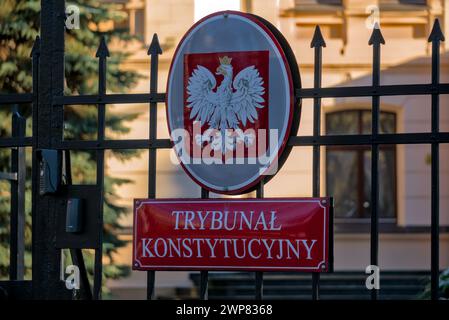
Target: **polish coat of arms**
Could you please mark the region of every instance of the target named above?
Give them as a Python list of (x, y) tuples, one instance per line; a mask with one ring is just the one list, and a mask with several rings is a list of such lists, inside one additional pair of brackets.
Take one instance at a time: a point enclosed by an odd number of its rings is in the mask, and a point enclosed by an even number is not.
[[(245, 52), (209, 53), (201, 54), (187, 54), (184, 58), (184, 82), (185, 86), (184, 99), (185, 106), (184, 113), (184, 120), (185, 128), (192, 134), (191, 148), (194, 144), (203, 148), (208, 145), (213, 151), (223, 154), (234, 152), (240, 143), (245, 149), (256, 146), (260, 129), (268, 129), (268, 67), (269, 51), (251, 51)], [(193, 134), (193, 125), (200, 125), (200, 134)], [(265, 152), (268, 138), (265, 134), (264, 140)]]

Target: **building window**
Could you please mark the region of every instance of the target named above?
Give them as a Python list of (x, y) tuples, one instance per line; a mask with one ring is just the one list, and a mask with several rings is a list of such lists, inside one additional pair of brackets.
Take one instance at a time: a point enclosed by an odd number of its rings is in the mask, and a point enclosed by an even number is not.
[(294, 3), (296, 5), (294, 6), (299, 8), (304, 5), (312, 5), (316, 4), (327, 5), (342, 6), (342, 0), (295, 0)]
[[(335, 219), (369, 219), (371, 214), (371, 146), (328, 146), (326, 150), (326, 187), (327, 195), (335, 197)], [(378, 214), (381, 219), (396, 219), (396, 147), (392, 145), (381, 145), (379, 151), (379, 209)], [(331, 135), (360, 134), (371, 134), (371, 110), (346, 110), (326, 114), (326, 134)], [(381, 112), (379, 133), (396, 133), (396, 114), (388, 112)]]
[(380, 0), (379, 3), (381, 6), (390, 4), (391, 5), (418, 5), (423, 6), (427, 4), (427, 0)]
[[(284, 17), (294, 17), (312, 14), (313, 15), (331, 15), (333, 24), (334, 24), (336, 20), (341, 20), (340, 14), (344, 9), (342, 0), (294, 0), (289, 8), (282, 9), (279, 16)], [(318, 24), (322, 25), (323, 23), (317, 22), (313, 25)], [(325, 19), (328, 24), (330, 19)]]
[(138, 9), (133, 12), (134, 16), (134, 26), (130, 28), (133, 29), (133, 34), (138, 37), (142, 42), (144, 39), (145, 33), (144, 35), (145, 29), (145, 14), (144, 9)]
[(126, 30), (131, 35), (136, 36), (139, 40), (143, 41), (145, 37), (145, 5), (144, 1), (140, 0), (134, 0), (126, 1), (120, 0), (116, 3), (124, 3), (120, 10), (122, 15), (125, 15), (121, 21), (115, 23), (114, 28), (117, 30)]
[(300, 12), (310, 12), (319, 13), (328, 12), (344, 8), (343, 7), (343, 0), (295, 0), (293, 4), (294, 4), (293, 10)]
[(419, 10), (417, 11), (426, 10), (427, 8), (427, 0), (379, 0), (379, 8), (381, 12), (384, 11), (393, 11), (400, 12), (412, 10), (412, 11)]

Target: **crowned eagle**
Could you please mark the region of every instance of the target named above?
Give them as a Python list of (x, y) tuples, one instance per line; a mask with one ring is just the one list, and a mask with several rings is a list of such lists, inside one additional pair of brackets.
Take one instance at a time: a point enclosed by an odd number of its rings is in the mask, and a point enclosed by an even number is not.
[[(203, 66), (199, 65), (195, 68), (188, 80), (187, 93), (187, 108), (190, 108), (190, 119), (200, 122), (201, 126), (208, 124), (210, 129), (216, 129), (216, 138), (213, 137), (212, 144), (214, 150), (221, 148), (223, 151), (227, 149), (235, 149), (235, 144), (227, 142), (225, 130), (229, 129), (237, 131), (237, 141), (244, 141), (246, 145), (254, 140), (254, 136), (250, 136), (243, 134), (241, 129), (247, 125), (247, 122), (254, 123), (258, 118), (258, 110), (264, 107), (265, 101), (263, 97), (265, 90), (263, 86), (264, 82), (258, 71), (254, 65), (249, 66), (240, 71), (234, 78), (233, 66), (231, 65), (232, 58), (225, 56), (218, 59), (220, 64), (215, 73), (218, 76), (224, 76), (217, 88), (217, 82), (213, 73)], [(201, 144), (210, 137), (203, 136), (195, 137), (197, 144)]]

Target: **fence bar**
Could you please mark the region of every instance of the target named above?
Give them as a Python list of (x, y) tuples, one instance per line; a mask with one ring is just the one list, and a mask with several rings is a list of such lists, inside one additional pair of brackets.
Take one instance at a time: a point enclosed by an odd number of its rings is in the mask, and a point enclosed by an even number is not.
[[(81, 284), (80, 288), (84, 294), (85, 299), (92, 300), (92, 291), (90, 285), (83, 255), (82, 249), (77, 248), (73, 249), (73, 247), (70, 251), (71, 258), (74, 265), (78, 266), (80, 273), (80, 282)], [(63, 159), (64, 167), (63, 171), (66, 177), (66, 185), (72, 185), (73, 183), (72, 179), (70, 150), (65, 150)]]
[[(258, 300), (262, 300), (263, 298), (263, 272), (259, 271), (255, 271), (255, 299)], [(256, 197), (259, 198), (264, 198), (264, 180), (262, 179), (258, 185), (256, 191)]]
[(73, 263), (79, 268), (80, 272), (80, 279), (82, 292), (84, 292), (85, 298), (85, 299), (90, 300), (92, 300), (92, 293), (89, 282), (86, 268), (82, 251), (82, 249), (70, 249), (70, 252)]
[(200, 271), (200, 294), (199, 296), (200, 300), (208, 300), (208, 272), (209, 271), (204, 270)]
[[(160, 46), (157, 34), (154, 34), (152, 41), (148, 50), (148, 54), (151, 58), (150, 83), (150, 95), (156, 95), (158, 88), (158, 63), (159, 55), (162, 54), (162, 50)], [(148, 181), (148, 198), (156, 198), (156, 168), (157, 154), (155, 148), (148, 148), (149, 156), (149, 164), (148, 170), (149, 174)], [(157, 101), (151, 101), (149, 105), (150, 124), (149, 127), (149, 140), (153, 143), (157, 138)], [(155, 271), (147, 271), (147, 299), (151, 300), (155, 298)]]
[[(96, 152), (97, 159), (96, 182), (100, 190), (100, 215), (99, 215), (101, 230), (99, 230), (100, 236), (99, 247), (95, 249), (94, 285), (93, 288), (93, 299), (97, 300), (101, 300), (102, 282), (102, 272), (103, 268), (102, 264), (103, 250), (103, 230), (104, 182), (104, 148)], [(99, 70), (98, 95), (102, 96), (106, 94), (107, 57), (109, 57), (109, 52), (106, 43), (105, 38), (101, 37), (100, 43), (96, 55), (99, 60)], [(97, 111), (98, 117), (97, 140), (101, 142), (105, 140), (105, 103), (99, 103)]]
[(33, 94), (31, 93), (10, 93), (8, 94), (0, 94), (0, 105), (16, 104), (21, 103), (32, 103), (33, 101)]
[[(321, 88), (322, 82), (322, 48), (326, 46), (326, 44), (324, 40), (319, 26), (316, 26), (314, 35), (310, 45), (314, 50), (314, 89), (318, 89)], [(312, 167), (313, 174), (312, 180), (313, 188), (313, 197), (320, 197), (320, 145), (313, 145), (313, 169)], [(321, 97), (314, 97), (313, 122), (313, 137), (318, 138), (321, 134)], [(312, 273), (312, 300), (319, 300), (319, 287), (320, 273)]]
[(449, 133), (445, 132), (441, 132), (437, 134), (427, 133), (409, 133), (387, 134), (380, 134), (375, 137), (369, 134), (357, 135), (335, 135), (321, 136), (318, 138), (311, 136), (303, 136), (291, 137), (288, 142), (289, 145), (294, 146), (308, 146), (319, 145), (323, 146), (350, 145), (359, 145), (382, 144), (388, 145), (395, 144), (429, 144), (438, 141), (441, 143), (449, 143)]
[(17, 180), (17, 173), (5, 172), (0, 172), (0, 180)]
[[(204, 270), (200, 271), (200, 293), (199, 298), (202, 300), (208, 300), (208, 272), (207, 270)], [(209, 192), (207, 189), (201, 188), (201, 198), (204, 199), (208, 199), (209, 197)]]
[[(26, 170), (25, 147), (12, 148), (11, 167), (12, 173), (16, 173), (16, 179), (10, 181), (11, 189), (11, 204), (10, 235), (10, 280), (24, 280), (24, 258), (25, 246), (24, 242), (25, 234), (25, 188)], [(15, 137), (24, 137), (26, 128), (26, 119), (19, 114), (16, 105), (12, 118), (12, 135)]]
[[(370, 264), (378, 266), (379, 226), (378, 228), (379, 221), (378, 216), (379, 182), (378, 176), (379, 174), (378, 168), (379, 158), (379, 145), (376, 143), (371, 143), (371, 209), (370, 252)], [(385, 43), (379, 27), (376, 23), (374, 27), (371, 37), (368, 44), (373, 46), (373, 50), (372, 83), (373, 87), (378, 87), (380, 83), (380, 45)], [(372, 96), (372, 127), (371, 129), (373, 138), (377, 138), (379, 131), (380, 101), (380, 96)], [(378, 300), (378, 292), (376, 288), (371, 291), (371, 300)]]
[(439, 300), (439, 144), (434, 142), (431, 146), (431, 219), (431, 300)]
[[(439, 300), (439, 144), (437, 140), (431, 144), (431, 300)], [(438, 19), (435, 20), (435, 21), (430, 35), (428, 41), (432, 43), (432, 86), (438, 86), (440, 78), (440, 42), (444, 40), (444, 36), (442, 33)], [(431, 130), (433, 135), (438, 135), (439, 129), (439, 93), (433, 93), (431, 97)]]
[(417, 84), (395, 85), (386, 85), (375, 87), (371, 86), (339, 87), (332, 87), (316, 89), (312, 88), (297, 89), (296, 92), (297, 97), (305, 99), (306, 98), (313, 98), (317, 97), (324, 98), (355, 97), (389, 96), (416, 95), (427, 95), (432, 93), (447, 94), (449, 93), (449, 84), (447, 83), (435, 85), (429, 84)]
[[(449, 132), (440, 132), (437, 134), (429, 133), (408, 133), (386, 134), (380, 134), (375, 137), (369, 134), (355, 135), (329, 135), (316, 137), (312, 136), (298, 136), (290, 137), (288, 141), (288, 146), (311, 146), (318, 145), (322, 146), (349, 145), (369, 145), (372, 143), (389, 145), (394, 144), (430, 144), (436, 141), (443, 143), (449, 143)], [(153, 141), (146, 139), (133, 139), (131, 140), (106, 140), (102, 142), (93, 141), (67, 140), (55, 144), (55, 148), (60, 149), (82, 149), (86, 150), (109, 149), (170, 149), (172, 146), (170, 139), (157, 139)], [(17, 139), (0, 139), (0, 147), (11, 147), (16, 146)], [(26, 144), (19, 144), (25, 146), (32, 145), (31, 138), (25, 138), (20, 141), (26, 141)]]
[(149, 149), (147, 150), (156, 149), (170, 149), (172, 145), (171, 144), (170, 139), (158, 139), (154, 140), (144, 139), (133, 139), (131, 140), (112, 140), (98, 141), (91, 140), (87, 141), (77, 140), (68, 140), (62, 141), (56, 145), (56, 149), (82, 149), (87, 150), (110, 149)]
[(0, 148), (5, 148), (20, 147), (31, 146), (33, 145), (33, 141), (31, 137), (14, 137), (10, 138), (1, 138), (0, 141)]
[[(39, 69), (40, 45), (40, 38), (41, 37), (37, 36), (34, 42), (30, 55), (32, 62), (32, 94), (33, 98), (32, 109), (32, 138), (30, 139), (33, 146), (37, 146), (38, 126), (38, 87)], [(32, 178), (32, 188), (36, 187), (34, 181), (38, 181), (38, 178), (33, 175)], [(34, 150), (33, 148), (32, 157), (32, 163), (36, 165), (36, 159)], [(35, 201), (32, 201), (32, 208), (34, 208)], [(32, 170), (32, 175), (34, 172)], [(34, 209), (31, 210), (34, 212)], [(34, 217), (32, 220), (34, 221)]]
[[(62, 137), (63, 109), (59, 112), (52, 112), (52, 98), (63, 94), (64, 88), (64, 30), (65, 0), (42, 0), (40, 14), (41, 35), (39, 65), (39, 75), (37, 97), (38, 107), (33, 109), (34, 123), (38, 125), (33, 127), (33, 134), (35, 138), (34, 151), (38, 148), (52, 148), (54, 142)], [(56, 198), (49, 195), (39, 196), (37, 185), (39, 175), (38, 166), (34, 161), (33, 170), (33, 202), (32, 245), (33, 257), (32, 261), (33, 297), (37, 299), (61, 299), (70, 297), (70, 291), (66, 289), (59, 277), (60, 271), (61, 251), (55, 247), (55, 234), (57, 217), (60, 212), (60, 207)], [(35, 89), (36, 79), (33, 79), (33, 94)]]
[[(384, 85), (374, 88), (370, 86), (311, 88), (302, 88), (296, 90), (296, 96), (302, 99), (325, 98), (352, 97), (392, 96), (407, 95), (426, 95), (434, 93), (445, 94), (449, 94), (449, 83), (441, 83), (437, 85), (427, 84)], [(157, 93), (153, 94), (143, 93), (137, 94), (108, 94), (101, 97), (97, 95), (57, 96), (53, 98), (53, 105), (90, 105), (99, 103), (112, 104), (116, 104), (149, 103), (153, 102), (160, 103), (165, 102), (166, 97), (165, 93)], [(10, 99), (9, 95), (0, 95), (0, 103), (19, 103), (32, 102), (31, 97), (26, 94), (18, 94)]]
[(256, 271), (255, 274), (255, 300), (262, 300), (263, 298), (263, 272), (261, 271)]
[(109, 104), (115, 104), (119, 105), (121, 104), (144, 103), (160, 103), (165, 102), (166, 95), (163, 93), (141, 93), (137, 94), (106, 94), (101, 96), (97, 95), (88, 95), (66, 96), (62, 96), (54, 97), (53, 104), (56, 105), (77, 105), (81, 106), (86, 105), (91, 105), (100, 103)]
[[(36, 196), (38, 195), (39, 167), (37, 164), (37, 157), (35, 148), (38, 144), (38, 114), (39, 96), (38, 92), (39, 88), (39, 66), (41, 43), (40, 38), (38, 35), (35, 40), (30, 54), (32, 65), (32, 94), (33, 98), (32, 107), (32, 136), (31, 141), (33, 146), (32, 151), (32, 167), (31, 174), (32, 184), (31, 188), (32, 194), (31, 218), (32, 222), (32, 253), (32, 268), (34, 267), (34, 263), (36, 252), (36, 238), (34, 233), (37, 229), (35, 226), (37, 219), (37, 200)], [(36, 286), (36, 283), (33, 277), (32, 286)], [(34, 276), (38, 273), (32, 270), (32, 276)], [(32, 297), (36, 296), (32, 289)]]

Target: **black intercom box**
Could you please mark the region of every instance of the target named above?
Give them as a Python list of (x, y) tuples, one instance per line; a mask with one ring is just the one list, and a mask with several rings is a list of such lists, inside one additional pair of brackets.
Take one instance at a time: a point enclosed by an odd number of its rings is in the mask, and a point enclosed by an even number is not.
[(56, 234), (56, 248), (66, 248), (95, 249), (100, 247), (100, 242), (102, 230), (101, 215), (102, 208), (101, 203), (102, 199), (100, 186), (95, 185), (62, 185), (57, 198), (59, 209)]
[(71, 233), (79, 233), (83, 231), (83, 213), (84, 215), (83, 199), (77, 198), (67, 198), (66, 219), (66, 232)]
[(37, 154), (39, 167), (39, 194), (43, 195), (56, 193), (60, 187), (61, 183), (62, 167), (62, 154), (61, 150), (47, 149), (41, 149), (37, 150)]

